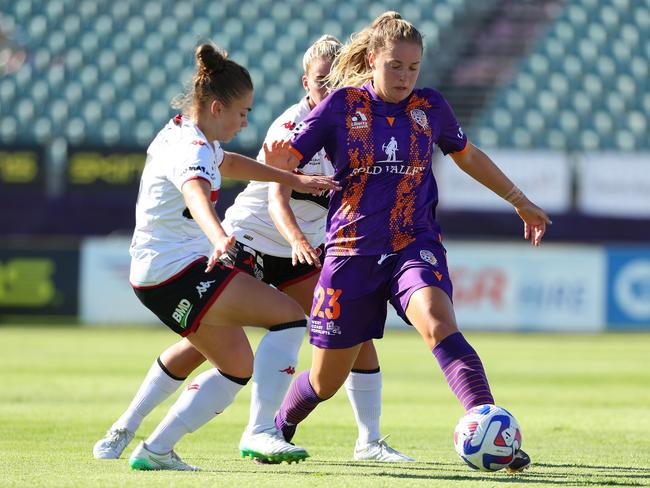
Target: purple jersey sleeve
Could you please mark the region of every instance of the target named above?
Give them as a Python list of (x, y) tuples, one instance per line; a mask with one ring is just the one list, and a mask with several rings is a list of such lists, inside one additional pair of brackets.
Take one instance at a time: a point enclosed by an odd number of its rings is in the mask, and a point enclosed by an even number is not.
[(299, 167), (302, 167), (308, 163), (316, 153), (320, 151), (326, 144), (328, 136), (333, 134), (335, 125), (333, 115), (333, 111), (334, 99), (331, 94), (310, 112), (306, 118), (294, 128), (291, 144), (294, 154), (300, 158), (300, 162)]
[(445, 155), (456, 152), (462, 151), (467, 146), (467, 138), (459, 124), (450, 106), (445, 99), (441, 97), (440, 104), (440, 132), (437, 144)]

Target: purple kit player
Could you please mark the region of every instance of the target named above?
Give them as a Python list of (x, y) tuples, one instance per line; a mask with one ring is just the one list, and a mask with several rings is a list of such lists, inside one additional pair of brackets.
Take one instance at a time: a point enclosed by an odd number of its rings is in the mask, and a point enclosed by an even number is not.
[[(320, 402), (333, 396), (345, 381), (363, 342), (382, 337), (389, 300), (401, 317), (416, 328), (436, 358), (452, 390), (466, 410), (481, 404), (495, 403), (480, 358), (456, 326), (452, 301), (452, 289), (439, 225), (435, 219), (437, 189), (431, 162), (436, 145), (470, 176), (511, 203), (524, 223), (524, 235), (536, 246), (540, 244), (549, 217), (529, 200), (483, 152), (468, 142), (445, 99), (434, 88), (416, 89), (423, 47), (420, 33), (397, 13), (387, 11), (357, 35), (343, 48), (330, 76), (336, 90), (307, 117), (290, 142), (274, 152), (272, 158), (278, 166), (305, 164), (322, 147), (332, 160), (336, 178), (344, 190), (332, 194), (328, 218), (325, 262), (315, 291), (310, 324), (310, 336), (314, 349), (311, 369), (300, 374), (293, 383), (275, 420), (289, 442), (297, 426)], [(530, 458), (521, 451), (509, 469), (517, 472), (530, 465)]]

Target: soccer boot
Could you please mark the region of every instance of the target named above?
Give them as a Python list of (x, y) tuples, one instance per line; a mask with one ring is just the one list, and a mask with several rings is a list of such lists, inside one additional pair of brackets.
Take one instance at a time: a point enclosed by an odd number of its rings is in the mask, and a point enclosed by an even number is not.
[(239, 449), (242, 457), (250, 457), (255, 460), (264, 464), (275, 464), (285, 461), (289, 463), (298, 462), (307, 458), (309, 455), (304, 448), (292, 444), (284, 440), (282, 433), (276, 429), (276, 427), (262, 432), (254, 434), (244, 431), (240, 442)]
[(510, 474), (516, 474), (522, 472), (530, 466), (531, 460), (527, 453), (520, 449), (515, 455), (513, 461), (506, 467), (506, 471)]
[(185, 463), (173, 450), (165, 454), (157, 454), (149, 450), (142, 441), (134, 450), (129, 459), (129, 465), (134, 470), (164, 470), (187, 471), (199, 471), (200, 468)]
[(387, 435), (379, 439), (360, 446), (357, 440), (353, 456), (353, 461), (365, 461), (398, 462), (414, 462), (414, 459), (400, 452), (389, 446), (386, 442), (386, 440), (390, 435)]
[(96, 459), (118, 459), (126, 447), (134, 437), (134, 433), (124, 428), (119, 429), (111, 429), (107, 431), (105, 437), (96, 442), (93, 448), (93, 454)]

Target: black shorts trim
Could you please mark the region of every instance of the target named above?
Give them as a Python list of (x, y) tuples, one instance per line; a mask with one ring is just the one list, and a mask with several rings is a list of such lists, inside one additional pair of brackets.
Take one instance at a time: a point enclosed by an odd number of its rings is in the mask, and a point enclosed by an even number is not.
[(228, 276), (222, 283), (210, 298), (208, 302), (201, 308), (199, 315), (195, 318), (193, 322), (190, 330), (181, 334), (184, 337), (198, 330), (201, 321), (203, 317), (225, 288), (236, 275), (241, 271), (235, 268), (231, 268), (232, 272)]
[[(267, 284), (272, 285), (281, 290), (287, 287), (305, 280), (321, 272), (320, 268), (304, 263), (298, 263), (295, 267), (292, 263), (292, 259), (265, 254), (254, 249), (246, 244), (236, 241), (235, 245), (228, 251), (227, 256), (222, 258), (226, 263), (258, 279)], [(324, 245), (320, 245), (320, 257), (321, 266), (324, 259)]]
[(279, 290), (282, 290), (288, 287), (296, 284), (306, 280), (311, 277), (320, 273), (321, 269), (320, 268), (316, 268), (312, 271), (282, 283), (276, 285)]

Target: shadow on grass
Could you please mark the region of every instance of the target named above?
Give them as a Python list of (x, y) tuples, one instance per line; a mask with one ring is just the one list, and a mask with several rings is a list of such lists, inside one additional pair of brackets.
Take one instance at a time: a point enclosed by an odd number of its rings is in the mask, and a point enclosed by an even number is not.
[[(226, 470), (230, 473), (257, 474), (262, 470), (269, 476), (317, 477), (321, 478), (332, 477), (357, 477), (361, 474), (368, 477), (392, 478), (396, 481), (406, 480), (470, 481), (497, 484), (542, 484), (547, 486), (560, 485), (583, 486), (619, 486), (623, 487), (647, 486), (649, 484), (626, 480), (632, 478), (650, 480), (650, 476), (641, 473), (650, 473), (650, 469), (619, 466), (599, 466), (575, 464), (556, 464), (544, 463), (536, 464), (524, 473), (516, 475), (508, 475), (502, 472), (490, 474), (470, 471), (465, 467), (456, 463), (445, 463), (419, 462), (415, 464), (387, 464), (332, 461), (319, 461), (311, 460), (306, 464), (289, 468), (285, 465), (264, 465), (250, 464), (251, 469)], [(343, 467), (350, 468), (349, 472), (326, 470), (333, 467)], [(605, 473), (606, 470), (619, 470), (618, 473)], [(221, 472), (221, 470), (213, 470), (207, 469), (206, 472)], [(544, 470), (536, 473), (535, 468)], [(312, 465), (314, 469), (304, 469)], [(566, 472), (567, 468), (574, 471)]]
[(606, 466), (578, 464), (571, 464), (535, 463), (535, 466), (546, 468), (570, 468), (602, 470), (613, 470), (632, 471), (636, 471), (650, 474), (650, 468), (641, 467), (625, 466)]

